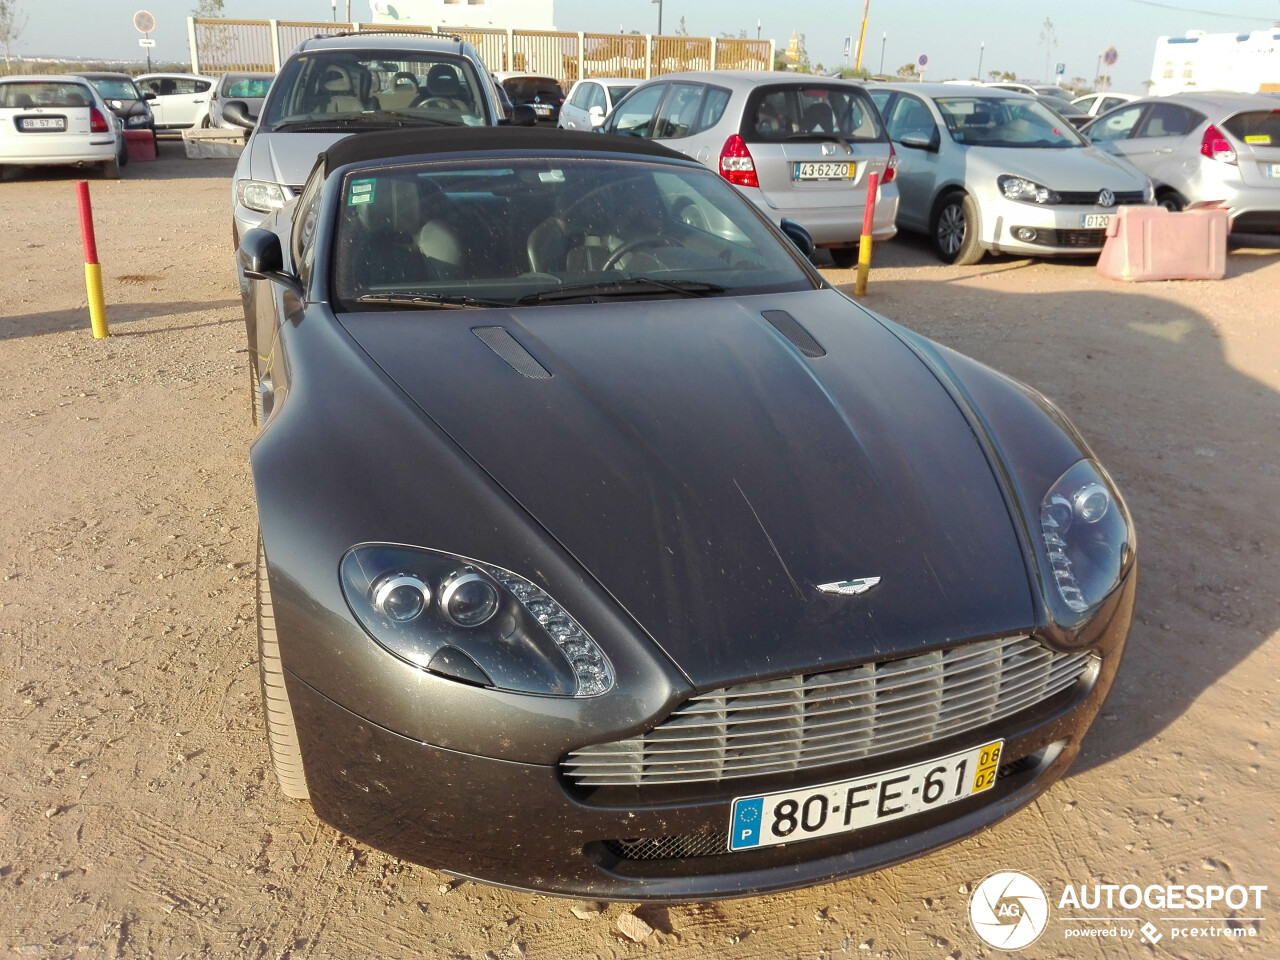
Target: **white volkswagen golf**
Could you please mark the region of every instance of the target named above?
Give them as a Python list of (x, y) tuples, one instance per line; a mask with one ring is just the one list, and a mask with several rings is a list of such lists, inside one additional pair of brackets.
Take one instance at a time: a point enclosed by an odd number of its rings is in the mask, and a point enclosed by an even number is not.
[(0, 78), (0, 172), (7, 166), (71, 165), (97, 167), (105, 179), (118, 179), (122, 163), (127, 162), (122, 122), (107, 106), (87, 80), (76, 76), (17, 76)]

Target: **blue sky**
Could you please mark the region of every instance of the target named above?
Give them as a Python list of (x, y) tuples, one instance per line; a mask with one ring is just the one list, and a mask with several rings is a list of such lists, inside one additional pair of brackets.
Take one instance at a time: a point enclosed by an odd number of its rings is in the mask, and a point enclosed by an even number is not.
[[(924, 54), (929, 58), (927, 79), (975, 76), (982, 42), (982, 70), (1009, 69), (1026, 78), (1040, 78), (1045, 72), (1046, 52), (1039, 42), (1042, 23), (1050, 16), (1057, 31), (1057, 45), (1051, 60), (1066, 63), (1066, 75), (1092, 78), (1100, 51), (1115, 45), (1121, 57), (1112, 72), (1114, 88), (1141, 92), (1141, 82), (1149, 76), (1156, 37), (1200, 29), (1216, 32), (1247, 32), (1280, 21), (1279, 0), (1078, 0), (1069, 4), (1011, 0), (872, 0), (864, 66), (879, 69), (882, 37), (886, 32), (884, 67), (888, 73)], [(143, 6), (157, 17), (155, 58), (187, 60), (185, 23), (194, 0), (17, 0), (30, 19), (15, 53), (126, 58), (142, 55), (131, 20), (134, 11)], [(763, 37), (774, 37), (782, 48), (793, 29), (804, 34), (812, 61), (838, 67), (845, 35), (856, 35), (863, 5), (857, 1), (782, 3), (777, 0), (663, 0), (663, 32), (673, 32), (683, 15), (689, 34), (708, 35), (745, 30), (753, 37), (759, 20)], [(565, 30), (655, 32), (658, 6), (650, 0), (555, 0), (556, 27)], [(225, 0), (225, 15), (239, 18), (330, 19), (330, 0)], [(353, 10), (368, 18), (368, 0), (353, 0)]]

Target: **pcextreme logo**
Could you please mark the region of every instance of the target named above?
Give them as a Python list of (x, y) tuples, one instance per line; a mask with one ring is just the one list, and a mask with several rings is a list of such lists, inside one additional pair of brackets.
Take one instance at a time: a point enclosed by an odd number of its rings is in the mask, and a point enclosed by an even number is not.
[(1002, 870), (990, 874), (979, 883), (972, 893), (969, 904), (969, 914), (971, 925), (983, 942), (997, 949), (1009, 951), (1020, 950), (1032, 944), (1043, 934), (1049, 920), (1049, 902), (1045, 891), (1037, 881), (1028, 875), (1016, 870)]

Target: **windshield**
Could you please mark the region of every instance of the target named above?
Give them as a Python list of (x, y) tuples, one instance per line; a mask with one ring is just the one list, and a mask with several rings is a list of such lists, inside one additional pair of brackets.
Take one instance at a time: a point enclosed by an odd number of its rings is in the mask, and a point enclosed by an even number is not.
[(272, 81), (272, 77), (250, 77), (227, 75), (222, 80), (220, 86), (220, 95), (228, 99), (261, 99), (266, 97)]
[(41, 81), (0, 82), (0, 108), (19, 108), (51, 107), (62, 108), (91, 106), (92, 96), (85, 87), (73, 82)]
[(104, 99), (108, 100), (115, 99), (128, 99), (133, 100), (142, 99), (132, 80), (111, 78), (109, 79), (90, 79), (90, 82)]
[(1052, 110), (1038, 101), (1023, 97), (965, 96), (961, 97), (942, 97), (934, 99), (954, 141), (963, 145), (1016, 148), (1069, 148), (1087, 146), (1086, 142), (1074, 129)]
[(461, 57), (414, 52), (328, 51), (298, 55), (288, 61), (272, 86), (262, 125), (267, 130), (381, 129), (414, 124), (453, 124), (479, 126), (489, 122), (480, 81), (470, 61)]
[(736, 191), (707, 169), (634, 161), (539, 158), (422, 163), (358, 171), (344, 181), (334, 245), (334, 294), (346, 309), (401, 308), (416, 297), (422, 306), (441, 306), (450, 300), (480, 301), (482, 305), (552, 302), (592, 302), (602, 299), (733, 295), (813, 288), (795, 253), (784, 247)]

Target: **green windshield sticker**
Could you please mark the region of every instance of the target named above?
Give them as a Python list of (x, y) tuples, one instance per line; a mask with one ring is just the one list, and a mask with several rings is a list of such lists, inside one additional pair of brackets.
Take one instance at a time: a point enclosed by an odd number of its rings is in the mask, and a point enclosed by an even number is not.
[(351, 180), (348, 204), (353, 205), (372, 203), (375, 193), (376, 179)]

